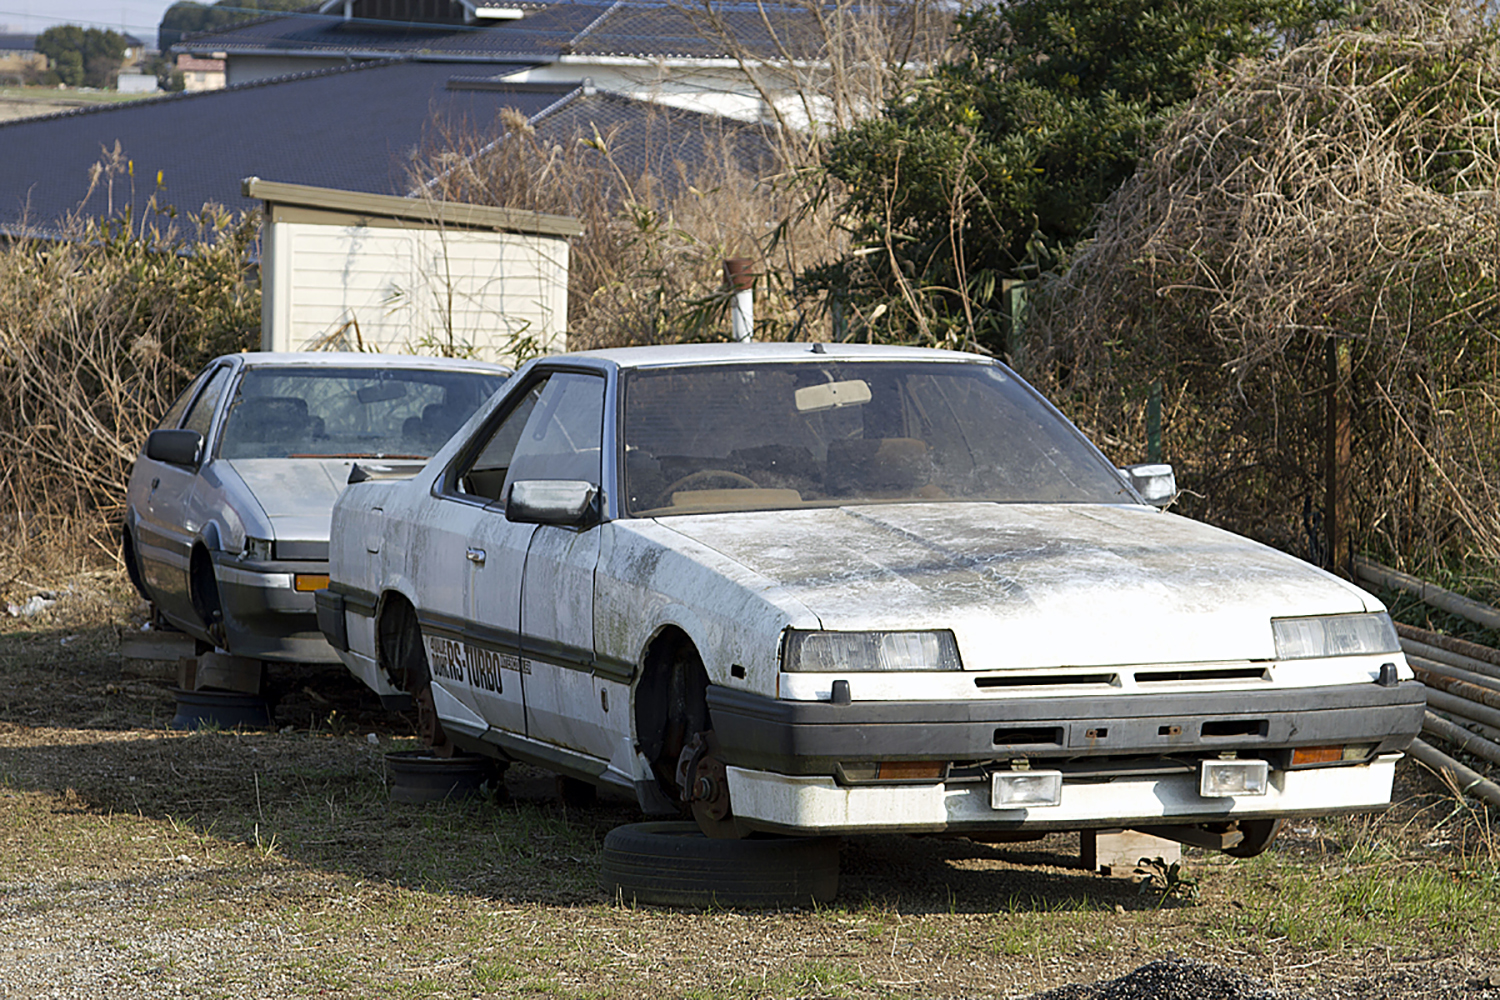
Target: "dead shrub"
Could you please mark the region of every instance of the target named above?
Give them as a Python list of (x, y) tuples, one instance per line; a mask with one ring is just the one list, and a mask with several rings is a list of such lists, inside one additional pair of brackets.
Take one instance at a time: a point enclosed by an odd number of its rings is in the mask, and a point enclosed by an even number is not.
[(1500, 561), (1500, 400), (1495, 389), (1500, 350), (1493, 323), (1500, 300), (1500, 146), (1493, 127), (1500, 113), (1500, 45), (1480, 10), (1400, 0), (1377, 5), (1356, 29), (1333, 32), (1267, 60), (1238, 66), (1176, 117), (1130, 181), (1105, 207), (1097, 238), (1080, 252), (1068, 272), (1042, 288), (1029, 332), (1029, 373), (1121, 461), (1144, 459), (1146, 395), (1152, 382), (1162, 383), (1166, 456), (1178, 466), (1184, 511), (1301, 553), (1317, 554), (1324, 467), (1325, 354), (1330, 339), (1348, 345), (1352, 356), (1354, 547), (1440, 577), (1459, 563), (1493, 566)]
[(201, 212), (181, 217), (166, 207), (144, 219), (64, 220), (60, 233), (45, 239), (22, 237), (0, 246), (0, 519), (0, 586), (21, 574), (66, 571), (88, 562), (117, 559), (119, 521), (129, 470), (147, 433), (197, 369), (210, 357), (258, 344), (260, 294), (255, 276), (247, 271), (248, 250), (256, 235), (256, 222), (208, 205)]

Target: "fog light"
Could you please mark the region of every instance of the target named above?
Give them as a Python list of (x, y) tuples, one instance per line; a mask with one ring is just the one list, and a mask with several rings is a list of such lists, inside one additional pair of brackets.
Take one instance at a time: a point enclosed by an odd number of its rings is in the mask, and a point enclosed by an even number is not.
[(1054, 806), (1060, 803), (1062, 780), (1061, 771), (1012, 771), (992, 773), (992, 808), (1009, 808), (1033, 806)]
[(1267, 794), (1269, 785), (1269, 764), (1261, 760), (1210, 760), (1201, 763), (1199, 795), (1209, 798), (1240, 796), (1261, 796)]
[(312, 592), (322, 589), (327, 589), (331, 580), (328, 574), (296, 574), (294, 578), (294, 589), (299, 592)]

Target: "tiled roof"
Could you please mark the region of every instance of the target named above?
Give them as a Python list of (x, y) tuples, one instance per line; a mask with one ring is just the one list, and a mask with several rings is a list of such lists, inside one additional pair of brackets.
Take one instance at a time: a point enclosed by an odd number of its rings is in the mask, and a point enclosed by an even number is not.
[[(795, 59), (816, 57), (815, 40), (822, 38), (812, 15), (803, 7), (742, 3), (716, 4), (710, 13), (656, 0), (583, 0), (557, 3), (521, 2), (507, 5), (527, 11), (522, 19), (467, 26), (352, 20), (330, 15), (300, 14), (268, 17), (214, 32), (190, 36), (173, 47), (176, 51), (368, 56), (381, 53), (460, 58), (530, 58), (551, 60), (564, 54), (658, 58), (717, 58), (729, 55), (725, 32), (743, 48), (766, 58), (781, 58), (788, 48)], [(768, 18), (775, 26), (775, 39), (765, 24)]]
[(0, 34), (0, 51), (34, 51), (34, 46), (38, 36), (29, 34)]
[[(116, 177), (111, 198), (101, 182), (84, 209), (97, 217), (132, 206), (138, 220), (161, 172), (164, 188), (157, 200), (193, 212), (210, 200), (237, 211), (257, 205), (241, 195), (240, 181), (248, 177), (385, 194), (406, 194), (406, 165), (412, 152), (422, 146), (434, 112), (490, 126), (501, 108), (511, 105), (529, 116), (558, 101), (572, 86), (561, 84), (547, 92), (510, 93), (448, 90), (446, 84), (456, 68), (451, 64), (414, 61), (392, 61), (299, 75), (223, 89), (91, 107), (38, 118), (0, 122), (0, 228), (12, 230), (21, 223), (48, 230), (77, 206), (88, 190), (90, 170), (117, 141), (133, 166), (133, 177)], [(515, 65), (481, 64), (466, 68), (494, 74), (519, 69)]]
[(244, 177), (384, 194), (408, 194), (410, 157), (432, 138), (435, 117), (493, 131), (501, 109), (513, 108), (531, 120), (538, 132), (557, 142), (578, 134), (606, 136), (621, 167), (634, 173), (649, 166), (663, 177), (675, 177), (678, 163), (689, 168), (704, 155), (705, 137), (717, 138), (725, 128), (738, 134), (737, 147), (752, 167), (766, 149), (755, 130), (706, 115), (658, 106), (572, 84), (507, 84), (497, 76), (521, 68), (514, 65), (411, 60), (361, 63), (349, 68), (302, 74), (212, 91), (176, 95), (0, 123), (0, 231), (55, 232), (58, 221), (75, 208), (88, 190), (90, 170), (117, 141), (133, 166), (133, 177), (115, 177), (112, 196), (100, 184), (84, 208), (90, 217), (131, 208), (139, 220), (161, 171), (164, 188), (157, 201), (191, 212), (211, 200), (236, 211), (257, 206), (240, 193)]

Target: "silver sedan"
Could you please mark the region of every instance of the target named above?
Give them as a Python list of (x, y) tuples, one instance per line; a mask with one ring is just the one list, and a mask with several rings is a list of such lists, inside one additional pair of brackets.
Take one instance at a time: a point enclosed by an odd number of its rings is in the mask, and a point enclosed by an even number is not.
[(312, 593), (327, 584), (330, 511), (357, 461), (366, 475), (398, 477), (415, 473), (504, 381), (510, 370), (488, 363), (392, 355), (324, 353), (245, 353), (215, 358), (184, 390), (146, 441), (128, 483), (123, 538), (125, 561), (133, 583), (169, 623), (200, 640), (238, 656), (298, 662), (338, 662), (317, 628)]

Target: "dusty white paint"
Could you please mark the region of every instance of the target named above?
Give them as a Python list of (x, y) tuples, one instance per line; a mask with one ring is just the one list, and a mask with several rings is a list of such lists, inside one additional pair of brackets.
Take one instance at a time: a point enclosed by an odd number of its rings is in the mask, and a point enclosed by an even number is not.
[(485, 360), (514, 363), (517, 355), (563, 350), (566, 336), (568, 240), (554, 236), (426, 227), (388, 228), (300, 221), (272, 221), (266, 228), (262, 345), (264, 350), (373, 350), (388, 353), (471, 355)]
[[(634, 747), (632, 691), (580, 664), (592, 654), (605, 672), (641, 665), (650, 641), (667, 627), (684, 631), (700, 654), (711, 683), (787, 700), (827, 700), (835, 674), (781, 674), (778, 647), (785, 629), (953, 629), (963, 662), (963, 671), (845, 675), (856, 700), (1056, 698), (1142, 694), (1132, 671), (1136, 666), (1264, 666), (1261, 677), (1153, 682), (1150, 692), (1239, 692), (1370, 682), (1385, 661), (1411, 676), (1399, 652), (1277, 663), (1270, 622), (1274, 617), (1380, 611), (1374, 597), (1303, 562), (1234, 535), (1142, 505), (925, 502), (605, 521), (586, 530), (512, 523), (501, 511), (470, 499), (440, 495), (443, 472), (490, 413), (527, 384), (525, 369), (410, 481), (355, 485), (334, 506), (331, 566), (334, 580), (372, 593), (409, 593), (418, 607), (492, 636), (519, 636), (529, 666), (519, 672), (521, 700), (486, 698), (468, 675), (435, 681), (437, 712), (453, 730), (636, 788), (654, 780)], [(1032, 822), (1053, 827), (1356, 809), (1388, 803), (1395, 754), (1369, 764), (1273, 774), (1271, 794), (1248, 801), (1200, 798), (1195, 774), (1066, 784), (1059, 806), (996, 810), (986, 782), (846, 788), (829, 777), (803, 778), (730, 767), (731, 798), (736, 815), (768, 828), (812, 831), (939, 830), (961, 823)], [(797, 356), (808, 349), (797, 345), (722, 345), (713, 347), (599, 352), (567, 359), (614, 377), (622, 366)], [(975, 674), (1025, 671), (1046, 675), (1109, 672), (1116, 678), (1099, 686), (975, 688)], [(570, 648), (571, 665), (548, 661), (547, 649)], [(349, 655), (351, 670), (368, 679), (367, 656)], [(602, 451), (616, 454), (615, 430), (607, 419)], [(920, 358), (976, 363), (956, 355), (921, 351)], [(905, 357), (899, 349), (876, 348), (867, 357)], [(380, 539), (370, 537), (377, 506)]]

